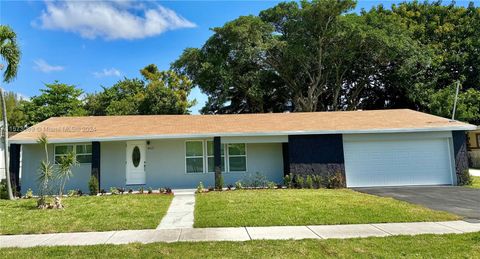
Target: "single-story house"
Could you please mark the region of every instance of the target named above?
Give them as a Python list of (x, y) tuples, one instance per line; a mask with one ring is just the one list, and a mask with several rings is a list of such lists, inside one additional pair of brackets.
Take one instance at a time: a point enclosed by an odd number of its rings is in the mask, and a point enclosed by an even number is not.
[(471, 162), (471, 166), (475, 168), (480, 168), (480, 126), (476, 129), (468, 132), (468, 143), (467, 147), (470, 157)]
[(180, 115), (61, 117), (50, 118), (10, 138), (11, 148), (12, 173), (18, 175), (20, 151), (22, 155), (21, 189), (37, 190), (36, 176), (40, 163), (45, 156), (43, 147), (36, 140), (44, 133), (50, 141), (48, 148), (52, 162), (68, 152), (75, 152), (80, 165), (74, 169), (73, 175), (66, 188), (87, 191), (89, 178), (93, 174), (99, 178), (101, 188), (107, 190), (111, 187), (137, 188), (141, 186), (148, 187), (195, 188), (201, 180), (205, 186), (214, 186), (214, 167), (221, 168), (225, 185), (234, 183), (258, 171), (271, 181), (281, 183), (285, 174), (317, 174), (325, 176), (334, 172), (342, 174), (348, 187), (424, 185), (456, 185), (458, 175), (468, 168), (466, 145), (466, 131), (474, 129), (472, 125), (406, 109), (388, 110), (294, 113), (243, 114), (227, 115)]

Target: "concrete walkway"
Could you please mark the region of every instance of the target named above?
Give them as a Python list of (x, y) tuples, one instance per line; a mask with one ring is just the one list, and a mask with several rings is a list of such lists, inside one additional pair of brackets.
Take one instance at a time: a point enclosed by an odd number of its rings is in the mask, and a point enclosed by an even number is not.
[(186, 189), (184, 190), (174, 190), (174, 197), (168, 210), (166, 214), (161, 221), (156, 230), (167, 229), (176, 229), (193, 228), (194, 217), (195, 197), (195, 190)]
[(0, 247), (23, 247), (46, 246), (73, 245), (116, 244), (124, 244), (136, 242), (144, 243), (190, 241), (243, 241), (265, 239), (275, 240), (294, 239), (321, 239), (367, 237), (382, 237), (396, 235), (441, 234), (476, 232), (480, 231), (480, 223), (471, 223), (463, 221), (449, 221), (445, 222), (388, 223), (376, 224), (336, 225), (304, 226), (245, 227), (231, 228), (198, 228), (143, 230), (133, 230), (102, 232), (67, 233), (49, 234), (17, 235), (0, 235)]

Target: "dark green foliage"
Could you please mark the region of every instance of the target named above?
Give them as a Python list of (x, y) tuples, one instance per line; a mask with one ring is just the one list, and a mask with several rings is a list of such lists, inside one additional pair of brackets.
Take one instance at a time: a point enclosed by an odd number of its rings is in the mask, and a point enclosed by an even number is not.
[(7, 191), (6, 181), (3, 179), (4, 180), (0, 181), (0, 199), (9, 199)]
[(305, 187), (309, 189), (313, 189), (314, 186), (312, 177), (311, 175), (307, 175), (305, 182)]
[(144, 79), (130, 79), (126, 78), (121, 80), (111, 87), (104, 87), (102, 92), (87, 95), (85, 107), (90, 115), (135, 115), (140, 114), (144, 115), (161, 114), (188, 114), (190, 108), (195, 104), (195, 100), (189, 102), (188, 97), (192, 87), (192, 84), (188, 78), (177, 73), (171, 70), (163, 71), (158, 70), (156, 65), (151, 64), (140, 70)]
[(99, 184), (98, 180), (96, 176), (92, 175), (89, 180), (88, 186), (89, 184), (89, 189), (90, 195), (97, 195), (99, 192)]
[(216, 190), (220, 190), (220, 192), (223, 188), (224, 184), (224, 179), (222, 174), (221, 173), (218, 177), (218, 179), (216, 179), (215, 184), (215, 188)]
[(29, 102), (23, 102), (23, 106), (22, 109), (26, 117), (28, 126), (47, 119), (51, 117), (72, 116), (83, 116), (87, 114), (86, 110), (84, 108), (82, 100), (80, 98), (84, 91), (75, 86), (61, 83), (56, 81), (51, 84), (45, 84), (46, 88), (44, 89), (40, 89), (41, 93), (40, 95), (32, 97)]
[(346, 187), (345, 177), (344, 177), (342, 173), (343, 172), (337, 171), (335, 173), (329, 176), (328, 175), (326, 186), (326, 188), (333, 189), (343, 188)]
[(288, 188), (293, 188), (293, 178), (291, 174), (288, 174), (284, 176), (284, 185)]
[(468, 185), (472, 185), (473, 181), (473, 177), (470, 174), (468, 169), (466, 170), (465, 170), (459, 175), (457, 175), (457, 184), (461, 186)]
[(294, 178), (296, 188), (299, 188), (300, 189), (305, 187), (304, 183), (305, 181), (304, 177), (301, 175), (297, 175), (299, 174), (295, 175), (295, 180)]

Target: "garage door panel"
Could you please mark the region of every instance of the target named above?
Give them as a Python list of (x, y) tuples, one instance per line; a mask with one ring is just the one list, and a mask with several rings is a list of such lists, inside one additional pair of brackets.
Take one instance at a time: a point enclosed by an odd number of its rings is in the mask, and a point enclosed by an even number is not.
[(345, 163), (347, 182), (347, 187), (378, 186), (424, 185), (452, 184), (451, 173), (450, 158), (447, 139), (441, 139), (413, 140), (389, 141), (357, 141), (344, 143)]

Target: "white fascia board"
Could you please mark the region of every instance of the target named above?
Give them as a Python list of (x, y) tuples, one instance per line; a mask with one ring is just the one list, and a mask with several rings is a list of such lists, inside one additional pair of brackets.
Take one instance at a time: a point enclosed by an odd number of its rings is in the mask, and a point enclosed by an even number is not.
[[(77, 138), (53, 139), (49, 139), (49, 143), (55, 144), (56, 143), (73, 143), (97, 141), (101, 142), (114, 141), (141, 140), (172, 139), (197, 138), (212, 138), (217, 136), (222, 137), (235, 137), (268, 136), (297, 135), (330, 134), (347, 134), (380, 133), (403, 133), (426, 132), (451, 131), (460, 130), (476, 130), (476, 126), (467, 124), (462, 126), (441, 127), (423, 128), (409, 128), (375, 129), (353, 130), (331, 130), (309, 131), (287, 131), (265, 132), (237, 133), (216, 133), (194, 134), (179, 134), (157, 135), (147, 135), (127, 136), (105, 137)], [(18, 144), (33, 144), (38, 142), (35, 140), (18, 140), (12, 139), (9, 143)]]

